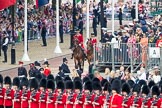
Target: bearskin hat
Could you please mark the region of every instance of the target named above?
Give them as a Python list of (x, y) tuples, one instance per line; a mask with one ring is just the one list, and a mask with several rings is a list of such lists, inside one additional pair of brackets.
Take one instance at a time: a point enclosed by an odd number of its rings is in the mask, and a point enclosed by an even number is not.
[(141, 90), (142, 94), (144, 94), (148, 95), (150, 91), (148, 86), (146, 85), (145, 84), (142, 88), (142, 92)]
[(17, 77), (16, 76), (13, 80), (13, 86), (21, 87), (20, 86), (20, 79)]
[(101, 85), (100, 83), (96, 82), (94, 82), (93, 85), (93, 90), (97, 90), (101, 91), (102, 90)]
[(139, 84), (134, 84), (132, 92), (137, 92), (139, 95), (140, 89), (141, 89)]
[(47, 77), (47, 80), (51, 80), (50, 79), (54, 81), (54, 76), (51, 74), (50, 73)]
[(96, 82), (100, 83), (100, 80), (99, 79), (95, 77), (96, 78), (93, 78), (92, 82)]
[(65, 83), (67, 81), (71, 81), (71, 78), (68, 76), (67, 75), (64, 79)]
[(0, 82), (2, 85), (3, 81), (3, 77), (0, 73)]
[(72, 89), (73, 91), (74, 86), (72, 81), (69, 80), (64, 83), (66, 83), (65, 86), (66, 84), (66, 89)]
[(75, 81), (74, 82), (74, 88), (77, 89), (82, 90), (82, 85), (81, 81), (77, 80)]
[(109, 81), (107, 79), (103, 79), (101, 82), (101, 84), (102, 88), (105, 84), (106, 83)]
[(92, 80), (94, 78), (94, 74), (89, 74), (88, 77)]
[(160, 93), (159, 87), (155, 85), (151, 88), (152, 94), (153, 95), (157, 95), (157, 97)]
[(120, 93), (121, 89), (121, 81), (118, 79), (114, 79), (111, 85), (111, 89), (117, 91), (115, 92)]
[(28, 87), (29, 82), (27, 78), (25, 77), (23, 77), (20, 84), (21, 84), (21, 87), (24, 86)]
[(104, 86), (103, 91), (108, 91), (110, 94), (111, 90), (111, 86), (109, 82), (105, 83)]
[(159, 83), (160, 92), (162, 93), (162, 79)]
[(34, 78), (30, 80), (30, 89), (33, 88), (36, 90), (37, 88), (38, 90), (38, 82), (36, 78)]
[(49, 79), (47, 82), (47, 88), (54, 90), (55, 89), (55, 85), (53, 80)]
[(43, 77), (41, 73), (39, 73), (34, 77), (37, 79), (38, 83), (40, 82)]
[(92, 82), (91, 81), (87, 81), (86, 83), (85, 81), (84, 90), (89, 90), (91, 93), (92, 89)]
[(44, 87), (42, 88), (46, 89), (47, 81), (47, 80), (43, 78), (43, 80), (42, 78), (39, 84), (39, 87)]
[(58, 83), (59, 81), (63, 81), (62, 77), (58, 76), (55, 77), (56, 83)]
[(58, 81), (57, 84), (57, 89), (61, 89), (63, 91), (65, 88), (64, 82), (62, 81)]
[(130, 87), (130, 88), (134, 88), (133, 87), (135, 83), (133, 80), (128, 80), (127, 84), (128, 83)]
[(76, 81), (81, 81), (82, 82), (81, 78), (80, 77), (76, 77), (72, 80), (75, 82)]
[(151, 87), (155, 85), (155, 83), (152, 79), (148, 84), (149, 88), (153, 88)]
[(87, 82), (87, 81), (91, 81), (89, 77), (84, 77), (83, 80), (83, 84)]
[(122, 92), (126, 92), (128, 95), (130, 92), (130, 87), (128, 83), (124, 83), (122, 86)]
[(4, 79), (4, 84), (8, 84), (11, 85), (12, 81), (11, 83), (11, 78), (8, 76), (7, 75)]
[(145, 80), (139, 80), (138, 85), (139, 83), (140, 87), (145, 86), (143, 85), (147, 85), (147, 84)]

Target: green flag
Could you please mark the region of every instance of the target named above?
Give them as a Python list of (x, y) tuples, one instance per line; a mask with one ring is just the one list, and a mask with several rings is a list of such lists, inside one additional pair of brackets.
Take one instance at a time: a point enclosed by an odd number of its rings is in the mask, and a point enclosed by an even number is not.
[(78, 3), (82, 0), (76, 0), (76, 3)]

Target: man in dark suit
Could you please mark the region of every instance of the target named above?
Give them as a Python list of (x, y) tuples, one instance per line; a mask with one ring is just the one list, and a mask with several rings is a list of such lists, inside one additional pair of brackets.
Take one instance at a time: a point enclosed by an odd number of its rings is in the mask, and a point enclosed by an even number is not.
[(83, 21), (81, 15), (79, 18), (79, 27), (78, 27), (80, 31), (80, 34), (84, 35), (83, 34)]
[(63, 58), (63, 64), (61, 66), (63, 73), (65, 73), (69, 74), (70, 72), (68, 65), (67, 66), (68, 60), (65, 58)]
[(93, 23), (92, 24), (94, 35), (97, 36), (97, 20), (95, 16), (93, 14)]
[(46, 39), (46, 34), (47, 30), (44, 22), (43, 25), (41, 33), (43, 45), (41, 46), (47, 46)]
[(4, 53), (4, 59), (3, 63), (6, 63), (7, 61), (7, 51), (8, 47), (9, 39), (6, 32), (3, 32), (2, 46), (2, 50)]
[(64, 22), (60, 21), (59, 29), (60, 39), (60, 43), (63, 43), (63, 23)]
[(118, 15), (119, 19), (119, 23), (121, 27), (122, 23), (122, 9), (120, 7), (119, 12), (119, 17)]
[(135, 18), (135, 6), (133, 6), (131, 10), (131, 15), (133, 21)]
[(25, 67), (23, 66), (23, 62), (19, 61), (19, 66), (21, 67), (18, 67), (18, 76), (22, 76), (27, 77), (27, 71)]

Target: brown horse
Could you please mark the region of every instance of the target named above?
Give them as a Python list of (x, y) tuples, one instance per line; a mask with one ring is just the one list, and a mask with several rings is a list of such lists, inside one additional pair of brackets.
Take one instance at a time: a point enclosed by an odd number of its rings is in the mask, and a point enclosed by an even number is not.
[(88, 39), (87, 44), (87, 59), (90, 66), (90, 62), (92, 61), (93, 57), (93, 45), (90, 39), (89, 41)]
[(84, 65), (84, 60), (85, 58), (84, 53), (80, 45), (79, 44), (78, 40), (74, 40), (73, 54), (74, 59), (75, 67), (77, 66), (81, 69), (83, 69)]

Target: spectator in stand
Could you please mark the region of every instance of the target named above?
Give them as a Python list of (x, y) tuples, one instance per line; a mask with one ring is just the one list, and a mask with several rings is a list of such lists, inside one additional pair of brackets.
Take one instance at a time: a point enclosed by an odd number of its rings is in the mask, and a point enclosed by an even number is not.
[(19, 77), (27, 77), (27, 71), (25, 67), (23, 66), (23, 62), (19, 61), (18, 74)]
[(156, 42), (156, 46), (161, 48), (162, 46), (162, 33), (160, 33), (159, 36), (159, 38)]
[(146, 66), (147, 59), (147, 55), (148, 43), (148, 37), (147, 39), (146, 34), (141, 35), (143, 36), (140, 41), (140, 43), (142, 50), (142, 60), (143, 66)]
[(109, 82), (110, 78), (110, 69), (109, 68), (105, 68), (105, 80), (106, 78)]
[(145, 80), (146, 82), (146, 71), (142, 66), (138, 72), (137, 70), (137, 76), (139, 80)]
[(68, 64), (68, 60), (65, 58), (63, 58), (63, 64), (61, 66), (62, 69), (64, 74), (70, 74), (70, 72), (69, 68), (67, 64)]
[(51, 70), (50, 70), (48, 61), (46, 61), (43, 63), (44, 67), (44, 75), (47, 77), (50, 73), (51, 75)]
[(94, 77), (98, 78), (101, 82), (103, 80), (103, 78), (98, 71), (95, 71), (94, 73)]
[(120, 69), (120, 78), (123, 79), (124, 79), (125, 76), (124, 67), (125, 66), (121, 66)]
[(154, 71), (152, 78), (154, 79), (152, 79), (157, 85), (160, 81), (161, 79), (160, 72), (159, 74), (160, 70), (158, 66), (155, 66), (153, 70), (154, 70)]

